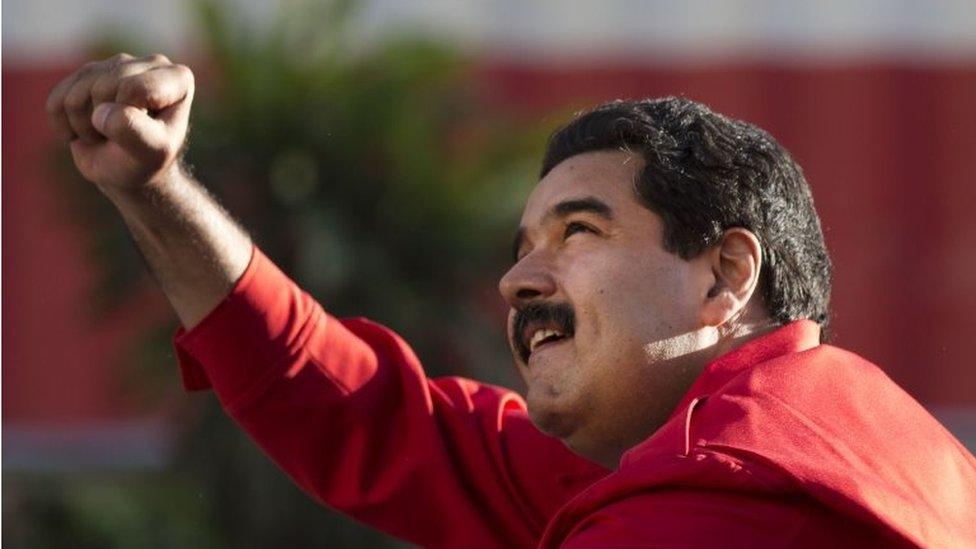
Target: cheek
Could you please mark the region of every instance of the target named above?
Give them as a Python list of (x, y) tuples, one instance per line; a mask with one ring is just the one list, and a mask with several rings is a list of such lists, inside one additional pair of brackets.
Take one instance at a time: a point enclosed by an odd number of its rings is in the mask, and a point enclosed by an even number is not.
[(697, 318), (692, 279), (687, 263), (669, 255), (665, 257), (650, 256), (646, 253), (632, 253), (613, 256), (596, 257), (573, 266), (567, 287), (578, 291), (572, 296), (578, 317), (578, 328), (584, 332), (580, 336), (596, 338), (588, 342), (616, 358), (624, 358), (618, 355), (632, 355), (644, 345), (696, 329), (692, 321)]
[[(657, 324), (683, 325), (693, 304), (694, 292), (694, 276), (690, 264), (668, 254), (663, 257), (645, 261), (637, 272), (631, 274), (621, 285), (626, 285), (633, 297), (633, 303), (644, 308), (649, 315), (655, 319)], [(634, 265), (642, 264), (635, 260)]]

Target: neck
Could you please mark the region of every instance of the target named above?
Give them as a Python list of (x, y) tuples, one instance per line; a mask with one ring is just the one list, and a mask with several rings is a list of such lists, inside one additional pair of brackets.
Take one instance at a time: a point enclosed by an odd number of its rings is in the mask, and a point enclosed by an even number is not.
[(712, 328), (714, 340), (708, 362), (732, 351), (752, 340), (767, 334), (780, 327), (780, 324), (770, 317), (762, 307), (756, 307), (754, 303), (751, 303), (721, 326)]

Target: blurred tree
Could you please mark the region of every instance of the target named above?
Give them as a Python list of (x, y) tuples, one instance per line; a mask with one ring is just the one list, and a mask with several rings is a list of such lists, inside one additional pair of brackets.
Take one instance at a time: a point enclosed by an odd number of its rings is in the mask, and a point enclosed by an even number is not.
[[(258, 29), (243, 22), (228, 3), (217, 0), (195, 2), (209, 64), (199, 74), (198, 96), (186, 161), (249, 230), (260, 247), (335, 315), (367, 315), (396, 329), (415, 347), (430, 375), (459, 374), (508, 385), (515, 380), (503, 339), (502, 309), (485, 300), (507, 261), (512, 230), (528, 186), (534, 183), (543, 134), (489, 110), (473, 88), (464, 60), (445, 46), (408, 36), (361, 44), (351, 23), (355, 5), (348, 1), (283, 3), (275, 21)], [(181, 450), (166, 478), (117, 483), (119, 478), (56, 490), (55, 505), (36, 505), (46, 518), (27, 536), (36, 546), (55, 545), (67, 528), (103, 547), (140, 547), (204, 545), (226, 547), (395, 546), (399, 544), (318, 506), (291, 484), (228, 420), (211, 397), (198, 420), (183, 433)], [(85, 185), (74, 185), (69, 200), (92, 238), (94, 254), (104, 273), (100, 303), (110, 310), (145, 281), (144, 271), (109, 206)], [(159, 386), (174, 386), (169, 322), (137, 345), (126, 367), (139, 399), (159, 397)], [(158, 503), (166, 492), (171, 502), (194, 501), (193, 505)], [(162, 493), (144, 488), (155, 481)]]

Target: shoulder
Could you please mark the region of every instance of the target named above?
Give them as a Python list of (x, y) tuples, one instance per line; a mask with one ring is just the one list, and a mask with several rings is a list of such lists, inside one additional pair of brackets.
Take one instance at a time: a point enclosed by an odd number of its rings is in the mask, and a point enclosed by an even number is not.
[(755, 365), (731, 380), (720, 392), (727, 393), (757, 393), (772, 392), (797, 398), (803, 398), (817, 392), (824, 392), (853, 394), (865, 390), (904, 393), (877, 365), (854, 353), (834, 346), (823, 344), (808, 350), (786, 355)]
[(951, 438), (942, 426), (913, 398), (896, 384), (877, 366), (855, 354), (829, 345), (821, 345), (816, 348), (767, 361), (746, 370), (707, 397), (706, 403), (695, 412), (690, 422), (691, 434), (702, 447), (744, 450), (751, 455), (766, 457), (765, 462), (786, 463), (810, 463), (865, 466), (880, 459), (905, 460), (906, 453), (918, 453), (911, 445), (924, 444), (931, 448), (942, 446)]
[[(800, 490), (837, 511), (868, 521), (885, 524), (909, 539), (933, 541), (959, 535), (973, 535), (971, 505), (976, 503), (976, 462), (960, 443), (910, 395), (900, 388), (876, 366), (852, 353), (823, 345), (805, 352), (763, 363), (737, 377), (710, 397), (689, 425), (698, 452), (716, 451), (741, 460), (755, 470), (775, 470), (792, 479)], [(970, 502), (952, 506), (946, 501)]]
[[(788, 355), (758, 364), (744, 371), (710, 395), (696, 418), (698, 425), (713, 425), (718, 428), (739, 426), (743, 423), (760, 423), (764, 431), (775, 430), (778, 424), (795, 428), (800, 424), (821, 436), (846, 438), (853, 434), (861, 439), (870, 433), (879, 434), (877, 430), (895, 421), (923, 421), (920, 427), (933, 428), (938, 425), (920, 404), (886, 375), (878, 366), (855, 354), (829, 345), (821, 345), (806, 351)], [(751, 433), (767, 441), (771, 438), (760, 433)], [(747, 433), (734, 427), (737, 437)], [(776, 440), (781, 444), (795, 437)]]

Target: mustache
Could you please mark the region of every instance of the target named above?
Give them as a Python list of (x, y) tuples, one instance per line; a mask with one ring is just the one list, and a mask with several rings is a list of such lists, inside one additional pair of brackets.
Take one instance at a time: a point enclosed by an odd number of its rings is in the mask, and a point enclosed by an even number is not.
[(526, 363), (531, 352), (523, 338), (524, 331), (530, 324), (535, 323), (550, 325), (554, 325), (567, 336), (573, 336), (575, 328), (575, 314), (571, 306), (564, 302), (551, 303), (541, 302), (535, 302), (529, 304), (521, 309), (516, 310), (513, 322), (513, 328), (510, 336), (511, 344), (521, 358)]

